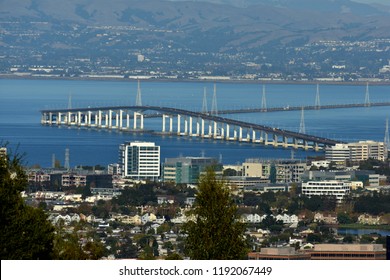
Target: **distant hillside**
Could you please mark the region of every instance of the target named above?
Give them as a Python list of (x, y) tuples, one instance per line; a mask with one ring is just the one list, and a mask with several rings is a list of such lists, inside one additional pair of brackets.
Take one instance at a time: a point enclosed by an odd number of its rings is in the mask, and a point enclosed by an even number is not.
[[(170, 1), (150, 0), (146, 1), (130, 0), (65, 0), (0, 0), (0, 21), (46, 21), (55, 25), (74, 24), (99, 26), (104, 25), (131, 26), (143, 28), (151, 28), (169, 30), (173, 32), (161, 36), (167, 39), (179, 42), (184, 46), (193, 49), (199, 49), (210, 48), (221, 51), (235, 51), (252, 50), (267, 45), (301, 44), (318, 40), (364, 40), (376, 38), (390, 38), (390, 14), (387, 10), (368, 5), (345, 0), (226, 0), (211, 0), (206, 2), (196, 1)], [(148, 40), (148, 34), (143, 34), (143, 40)]]

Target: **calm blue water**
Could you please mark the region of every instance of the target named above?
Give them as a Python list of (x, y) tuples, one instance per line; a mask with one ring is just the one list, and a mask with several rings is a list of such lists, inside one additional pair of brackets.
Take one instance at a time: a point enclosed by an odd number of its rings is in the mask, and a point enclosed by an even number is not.
[(335, 229), (336, 233), (342, 235), (364, 235), (375, 234), (379, 234), (382, 236), (390, 236), (390, 232), (389, 230), (371, 229), (352, 229), (338, 228), (340, 229)]
[[(26, 164), (39, 164), (44, 167), (50, 166), (53, 153), (63, 164), (66, 147), (70, 149), (70, 166), (83, 165), (107, 164), (117, 162), (118, 156), (118, 146), (125, 141), (152, 141), (161, 146), (161, 158), (183, 156), (198, 156), (202, 155), (222, 158), (223, 164), (242, 162), (247, 158), (259, 157), (268, 158), (291, 158), (291, 149), (276, 149), (250, 144), (227, 143), (210, 140), (202, 140), (172, 137), (163, 137), (147, 134), (134, 134), (61, 127), (48, 127), (40, 125), (40, 109), (67, 108), (70, 94), (73, 107), (120, 105), (134, 105), (137, 91), (137, 82), (37, 80), (13, 80), (1, 79), (0, 84), (0, 141), (8, 141), (11, 149), (26, 154)], [(305, 111), (305, 124), (307, 133), (346, 141), (353, 141), (369, 139), (383, 141), (385, 128), (385, 121), (389, 114), (389, 107), (370, 107), (366, 108)], [(207, 88), (208, 106), (210, 110), (213, 91), (213, 83), (145, 82), (141, 83), (143, 105), (155, 105), (176, 107), (201, 111), (203, 96), (203, 87)], [(218, 109), (261, 107), (262, 84), (220, 83), (217, 87)], [(301, 85), (271, 84), (266, 86), (268, 107), (314, 105), (316, 90), (316, 85)], [(365, 85), (320, 85), (321, 104), (363, 103), (365, 99)], [(299, 130), (301, 112), (288, 112), (242, 114), (229, 117), (245, 121), (263, 124), (296, 131)], [(370, 86), (370, 102), (390, 101), (390, 86)], [(146, 119), (145, 128), (161, 130), (161, 119)], [(305, 158), (314, 152), (294, 151), (295, 158)]]

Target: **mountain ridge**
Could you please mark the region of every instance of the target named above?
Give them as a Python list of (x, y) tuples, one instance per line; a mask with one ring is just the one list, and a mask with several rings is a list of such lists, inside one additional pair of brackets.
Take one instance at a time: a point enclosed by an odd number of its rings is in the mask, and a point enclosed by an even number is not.
[[(368, 40), (378, 38), (390, 38), (390, 23), (388, 19), (389, 13), (385, 10), (381, 10), (371, 5), (358, 3), (347, 0), (275, 0), (271, 6), (268, 1), (263, 0), (257, 1), (246, 0), (241, 2), (251, 3), (256, 1), (256, 5), (248, 7), (235, 7), (230, 4), (232, 0), (221, 0), (222, 4), (197, 1), (160, 1), (114, 0), (108, 5), (106, 0), (70, 0), (66, 1), (52, 0), (0, 0), (0, 20), (5, 21), (47, 21), (51, 24), (61, 25), (66, 24), (75, 24), (91, 26), (111, 25), (116, 26), (125, 26), (129, 25), (139, 28), (167, 30), (171, 32), (161, 35), (161, 39), (178, 41), (190, 48), (202, 49), (202, 44), (213, 39), (214, 50), (227, 51), (234, 51), (253, 50), (265, 45), (287, 45), (296, 42), (306, 43), (318, 40)], [(317, 7), (314, 3), (322, 3), (321, 7)], [(362, 15), (362, 9), (367, 12)], [(147, 39), (145, 33), (142, 38)]]

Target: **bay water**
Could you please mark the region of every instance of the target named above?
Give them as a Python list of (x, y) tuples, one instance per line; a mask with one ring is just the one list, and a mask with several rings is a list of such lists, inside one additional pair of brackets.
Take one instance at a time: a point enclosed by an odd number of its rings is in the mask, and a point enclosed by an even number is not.
[[(137, 81), (96, 81), (60, 80), (0, 79), (0, 143), (9, 142), (8, 147), (11, 151), (25, 154), (25, 164), (50, 167), (52, 163), (52, 154), (64, 164), (65, 149), (70, 148), (70, 166), (83, 165), (105, 165), (118, 162), (118, 146), (127, 141), (151, 141), (161, 146), (161, 155), (162, 161), (166, 158), (182, 156), (209, 156), (218, 158), (225, 164), (234, 164), (243, 162), (248, 158), (283, 159), (292, 157), (300, 159), (323, 154), (310, 151), (296, 150), (267, 147), (258, 144), (227, 142), (216, 140), (171, 136), (162, 136), (145, 133), (129, 133), (81, 128), (55, 127), (40, 125), (41, 109), (67, 108), (70, 104), (72, 108), (87, 107), (134, 105), (137, 93)], [(349, 142), (363, 140), (383, 141), (384, 137), (386, 119), (389, 115), (389, 107), (364, 107), (355, 108), (316, 110), (304, 112), (306, 133)], [(206, 88), (208, 109), (211, 110), (214, 84), (210, 82), (171, 82), (141, 81), (142, 105), (165, 106), (197, 111), (202, 111), (204, 87)], [(259, 108), (262, 104), (262, 83), (216, 83), (217, 103), (217, 110), (249, 108)], [(316, 94), (316, 84), (265, 84), (267, 107), (280, 107), (314, 105)], [(301, 111), (286, 111), (282, 112), (254, 113), (228, 115), (225, 117), (295, 131), (299, 130), (301, 119)], [(322, 84), (320, 88), (321, 105), (338, 104), (364, 103), (366, 85), (334, 85)], [(371, 102), (390, 102), (390, 85), (371, 85), (369, 89)], [(145, 119), (145, 128), (161, 131), (161, 118)]]

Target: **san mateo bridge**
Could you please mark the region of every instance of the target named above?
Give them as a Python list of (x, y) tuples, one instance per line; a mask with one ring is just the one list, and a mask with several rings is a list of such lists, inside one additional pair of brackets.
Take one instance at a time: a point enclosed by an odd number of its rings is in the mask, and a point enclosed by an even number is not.
[[(359, 104), (332, 105), (320, 106), (318, 86), (315, 106), (266, 108), (265, 92), (263, 88), (262, 108), (217, 111), (216, 100), (216, 90), (214, 90), (212, 109), (208, 111), (204, 96), (202, 112), (168, 107), (142, 105), (140, 88), (138, 84), (138, 92), (135, 106), (112, 106), (77, 108), (72, 108), (68, 104), (68, 109), (41, 110), (41, 125), (94, 128), (101, 130), (113, 130), (127, 132), (150, 132), (163, 135), (172, 135), (201, 138), (215, 139), (223, 141), (230, 141), (254, 143), (276, 147), (321, 151), (327, 147), (344, 142), (331, 139), (305, 134), (304, 115), (304, 110), (312, 110), (342, 108), (351, 108), (373, 106), (390, 106), (390, 102), (373, 103), (369, 102), (368, 85), (365, 103)], [(221, 116), (221, 115), (256, 112), (263, 112), (302, 110), (301, 121), (299, 132), (290, 131), (268, 126), (241, 121)], [(160, 131), (146, 128), (144, 119), (149, 117), (162, 118), (162, 126)]]
[(341, 142), (339, 141), (271, 127), (262, 125), (245, 122), (210, 114), (174, 108), (154, 106), (118, 106), (114, 107), (83, 108), (71, 109), (41, 110), (41, 124), (46, 125), (82, 127), (133, 132), (137, 132), (148, 131), (144, 125), (145, 112), (152, 112), (157, 113), (162, 119), (162, 125), (161, 134), (206, 138), (223, 140), (228, 141), (249, 142), (286, 148), (291, 147), (297, 149), (301, 148), (306, 150), (311, 149), (318, 151), (327, 146), (331, 146)]

